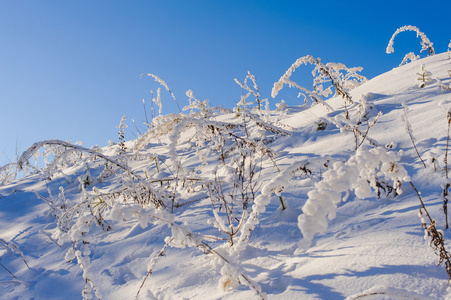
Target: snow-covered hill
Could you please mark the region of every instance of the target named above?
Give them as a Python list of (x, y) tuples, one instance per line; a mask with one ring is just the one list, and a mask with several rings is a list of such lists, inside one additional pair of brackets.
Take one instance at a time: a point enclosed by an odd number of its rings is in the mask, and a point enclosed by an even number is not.
[[(288, 107), (273, 111), (253, 108), (243, 98), (235, 112), (215, 111), (188, 92), (191, 104), (183, 114), (161, 116), (155, 120), (153, 129), (138, 138), (102, 149), (89, 149), (59, 141), (46, 141), (33, 145), (18, 161), (24, 166), (35, 157), (46, 157), (49, 163), (38, 172), (9, 182), (5, 179), (0, 189), (0, 299), (77, 299), (81, 298), (128, 299), (149, 299), (353, 299), (444, 299), (448, 297), (447, 252), (440, 252), (441, 245), (450, 251), (451, 229), (445, 229), (444, 192), (449, 186), (447, 159), (451, 101), (451, 93), (445, 89), (451, 85), (451, 61), (445, 53), (428, 57), (391, 70), (351, 90), (352, 104), (339, 95), (327, 100), (327, 105)], [(443, 234), (444, 242), (438, 241), (435, 250), (421, 223), (431, 224), (413, 186), (420, 192), (425, 207)], [(421, 88), (417, 73), (426, 74), (425, 86)], [(2, 173), (12, 172), (14, 165), (2, 168)]]

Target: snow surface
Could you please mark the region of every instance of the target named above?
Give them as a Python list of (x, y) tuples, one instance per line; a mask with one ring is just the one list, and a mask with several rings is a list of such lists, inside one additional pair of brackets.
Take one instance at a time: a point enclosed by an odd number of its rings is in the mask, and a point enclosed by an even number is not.
[[(311, 299), (449, 299), (448, 278), (444, 265), (437, 266), (439, 259), (430, 246), (418, 216), (420, 201), (408, 182), (410, 178), (419, 191), (431, 216), (437, 220), (437, 228), (443, 230), (447, 251), (451, 246), (451, 232), (445, 229), (442, 192), (446, 183), (444, 158), (446, 153), (448, 123), (447, 113), (451, 106), (451, 95), (437, 84), (450, 85), (451, 59), (444, 53), (408, 63), (373, 79), (350, 91), (355, 104), (348, 107), (351, 113), (357, 111), (359, 101), (366, 100), (372, 118), (383, 112), (367, 135), (399, 160), (399, 166), (406, 171), (399, 180), (399, 195), (378, 198), (375, 191), (364, 187), (367, 181), (355, 182), (356, 188), (329, 188), (337, 193), (333, 199), (334, 204), (323, 204), (329, 209), (336, 204), (335, 218), (330, 213), (322, 229), (314, 228), (307, 249), (301, 231), (304, 205), (316, 199), (311, 193), (324, 191), (324, 184), (335, 170), (350, 171), (345, 168), (355, 156), (353, 132), (346, 134), (335, 125), (343, 111), (343, 98), (335, 97), (326, 102), (334, 111), (320, 104), (310, 107), (287, 107), (285, 116), (281, 121), (289, 133), (266, 145), (278, 154), (273, 159), (281, 172), (274, 168), (265, 168), (261, 174), (262, 189), (248, 213), (257, 216), (245, 224), (252, 230), (250, 242), (238, 242), (233, 248), (225, 241), (208, 241), (209, 249), (200, 250), (201, 237), (221, 234), (218, 228), (227, 231), (229, 225), (218, 222), (214, 215), (222, 211), (213, 211), (207, 188), (199, 189), (192, 196), (182, 195), (184, 206), (164, 210), (117, 204), (106, 210), (105, 217), (112, 229), (105, 232), (95, 224), (89, 230), (81, 217), (72, 225), (71, 238), (80, 240), (89, 231), (89, 247), (77, 246), (80, 252), (73, 252), (73, 244), (58, 231), (57, 222), (46, 200), (61, 194), (60, 186), (64, 187), (64, 201), (77, 203), (87, 195), (101, 194), (127, 184), (113, 176), (86, 186), (75, 179), (90, 174), (93, 179), (100, 173), (83, 166), (73, 166), (47, 181), (39, 174), (30, 175), (0, 187), (0, 299), (80, 299), (85, 288), (86, 278), (91, 278), (101, 299), (134, 299), (148, 271), (152, 269), (139, 294), (139, 299)], [(138, 143), (145, 144), (148, 154), (164, 157), (167, 163), (181, 164), (180, 178), (200, 178), (214, 180), (214, 170), (219, 170), (225, 185), (233, 174), (201, 149), (189, 151), (192, 133), (177, 131), (148, 137), (144, 141), (127, 141), (128, 150)], [(158, 173), (154, 159), (129, 161), (128, 166), (143, 180), (174, 180), (174, 174), (161, 162)], [(417, 75), (422, 66), (432, 74), (423, 89), (418, 86)], [(299, 171), (293, 179), (290, 171), (307, 163), (314, 172), (307, 177)], [(410, 130), (419, 152), (427, 167), (423, 166), (413, 146), (405, 124), (411, 124)], [(218, 117), (217, 122), (231, 122), (236, 119), (235, 112)], [(361, 149), (365, 153), (376, 148), (365, 142)], [(326, 130), (316, 130), (320, 119), (327, 123)], [(112, 147), (102, 150), (103, 155), (112, 157), (114, 153)], [(159, 257), (168, 236), (174, 239)], [(86, 259), (89, 270), (80, 269), (80, 262)], [(279, 195), (283, 197), (287, 209), (281, 210)], [(191, 120), (185, 119), (178, 126), (188, 126)], [(152, 218), (159, 218), (160, 222), (150, 223)], [(407, 119), (403, 103), (408, 107)], [(15, 253), (10, 246), (18, 245)], [(212, 251), (227, 259), (227, 263)]]

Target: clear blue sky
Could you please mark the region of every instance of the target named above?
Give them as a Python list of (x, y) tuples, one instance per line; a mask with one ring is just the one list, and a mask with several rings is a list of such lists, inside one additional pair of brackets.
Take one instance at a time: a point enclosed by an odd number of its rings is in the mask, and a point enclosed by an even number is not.
[[(15, 150), (23, 151), (35, 141), (58, 138), (63, 140), (82, 141), (87, 148), (94, 144), (105, 146), (108, 140), (118, 141), (117, 126), (124, 114), (139, 125), (145, 120), (142, 102), (143, 97), (150, 106), (150, 92), (159, 86), (149, 77), (140, 78), (141, 73), (154, 73), (166, 81), (182, 106), (186, 105), (185, 92), (190, 88), (199, 99), (210, 99), (211, 104), (232, 108), (239, 99), (242, 90), (234, 83), (234, 78), (243, 79), (248, 70), (256, 76), (263, 96), (269, 98), (272, 85), (297, 58), (308, 54), (320, 58), (325, 62), (342, 62), (349, 67), (363, 66), (363, 75), (371, 78), (397, 66), (407, 52), (420, 50), (419, 40), (413, 32), (401, 33), (394, 42), (395, 54), (386, 54), (385, 49), (393, 31), (404, 25), (416, 25), (433, 41), (437, 53), (446, 51), (451, 38), (450, 21), (451, 1), (435, 1), (432, 5), (422, 1), (248, 1), (196, 1), (79, 0), (73, 1), (0, 0), (0, 166), (14, 158)], [(176, 108), (168, 94), (163, 92), (164, 113), (175, 112)], [(130, 121), (127, 139), (137, 133)], [(292, 99), (289, 104), (298, 104)]]

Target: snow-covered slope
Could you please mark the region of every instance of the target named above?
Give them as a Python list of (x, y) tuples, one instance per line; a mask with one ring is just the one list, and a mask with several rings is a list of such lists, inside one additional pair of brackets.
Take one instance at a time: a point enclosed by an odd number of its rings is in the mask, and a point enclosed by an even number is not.
[[(136, 140), (103, 149), (90, 150), (75, 146), (67, 153), (68, 147), (59, 145), (49, 158), (59, 158), (51, 169), (0, 186), (0, 299), (78, 299), (83, 296), (106, 299), (134, 299), (139, 291), (139, 299), (339, 299), (374, 294), (365, 299), (445, 299), (448, 295), (448, 278), (444, 262), (438, 267), (440, 258), (434, 251), (418, 216), (421, 204), (409, 181), (419, 190), (427, 210), (436, 221), (437, 228), (443, 230), (446, 250), (450, 249), (451, 232), (445, 226), (442, 195), (447, 182), (446, 162), (448, 143), (448, 110), (451, 106), (451, 94), (438, 85), (450, 86), (451, 61), (446, 53), (425, 58), (394, 69), (367, 82), (350, 91), (354, 104), (346, 104), (340, 96), (327, 100), (333, 111), (322, 105), (310, 107), (288, 107), (282, 120), (280, 112), (271, 112), (274, 128), (251, 126), (249, 117), (243, 131), (262, 138), (252, 140), (236, 134), (244, 119), (231, 113), (205, 119), (192, 117), (181, 120), (174, 116), (162, 120), (158, 132), (148, 133)], [(362, 181), (354, 186), (352, 182), (329, 203), (321, 198), (318, 210), (336, 210), (336, 217), (312, 229), (301, 222), (304, 205), (316, 199), (310, 191), (325, 191), (325, 184), (352, 170), (350, 166), (359, 166), (365, 174), (356, 175)], [(363, 161), (355, 165), (351, 162), (381, 147), (396, 159), (390, 171), (380, 169), (372, 170)], [(374, 178), (378, 178), (380, 198), (374, 188), (370, 197), (359, 199), (357, 190), (371, 184)], [(422, 64), (431, 75), (425, 86), (420, 89), (417, 79)], [(316, 233), (309, 248), (304, 247), (301, 229)], [(251, 186), (253, 193), (243, 211), (244, 200), (235, 197)], [(387, 173), (405, 170), (409, 174), (392, 182)], [(252, 168), (242, 167), (243, 174), (238, 173), (240, 156)], [(353, 127), (357, 126), (366, 135), (357, 137), (358, 152)], [(219, 130), (227, 130), (228, 142), (220, 141)], [(237, 230), (232, 246), (226, 230)], [(239, 155), (221, 160), (221, 151)], [(399, 184), (399, 195), (387, 191)], [(205, 128), (213, 128), (213, 134), (208, 137)], [(354, 123), (363, 113), (362, 125)], [(287, 209), (282, 210), (279, 194)], [(236, 187), (237, 182), (247, 186)], [(347, 109), (350, 117), (344, 118)]]

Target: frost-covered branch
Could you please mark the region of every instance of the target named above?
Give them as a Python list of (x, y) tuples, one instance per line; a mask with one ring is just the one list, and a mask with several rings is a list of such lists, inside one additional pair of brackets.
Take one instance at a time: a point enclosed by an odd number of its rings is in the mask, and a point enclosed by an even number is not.
[(404, 109), (404, 113), (403, 117), (405, 124), (406, 131), (408, 132), (410, 138), (417, 155), (421, 161), (425, 169), (426, 168), (427, 168), (425, 163), (421, 157), (416, 146), (412, 131), (412, 127), (408, 119), (408, 115), (407, 117), (408, 111), (408, 107), (405, 101), (404, 102), (403, 100), (402, 105)]
[[(275, 82), (272, 91), (271, 95), (274, 99), (286, 83), (290, 87), (295, 87), (300, 90), (300, 95), (304, 95), (304, 102), (307, 102), (308, 98), (315, 103), (320, 103), (333, 110), (324, 100), (332, 94), (332, 89), (335, 89), (335, 94), (343, 97), (348, 103), (352, 104), (353, 102), (348, 92), (349, 90), (366, 81), (366, 78), (358, 73), (363, 69), (361, 68), (347, 68), (344, 64), (338, 63), (328, 63), (324, 65), (319, 58), (314, 58), (308, 55), (298, 59), (281, 77), (279, 81)], [(301, 86), (290, 79), (290, 78), (295, 70), (303, 64), (305, 65), (310, 64), (316, 66), (312, 72), (313, 80), (313, 90), (311, 91)], [(324, 84), (331, 84), (325, 88)]]
[[(256, 79), (254, 75), (252, 75), (248, 70), (248, 74), (244, 80), (242, 84), (238, 79), (234, 79), (237, 84), (244, 90), (248, 91), (248, 95), (245, 96), (246, 99), (250, 94), (254, 95), (255, 99), (256, 99), (258, 111), (259, 110), (261, 109), (261, 102), (259, 88), (256, 82)], [(250, 86), (246, 83), (249, 78), (251, 80), (253, 84), (253, 88), (249, 87)]]
[[(168, 91), (173, 99), (177, 105), (178, 108), (180, 112), (182, 111), (179, 105), (177, 100), (176, 100), (175, 96), (172, 91), (171, 91), (166, 83), (166, 82), (156, 75), (149, 73), (147, 75), (155, 79), (155, 81), (159, 83), (161, 85)], [(160, 107), (160, 113), (161, 111), (161, 106)], [(161, 101), (160, 100), (160, 105), (161, 105)]]
[(29, 160), (31, 156), (37, 152), (41, 147), (48, 145), (53, 145), (60, 146), (77, 151), (82, 152), (88, 153), (103, 159), (108, 162), (113, 164), (122, 169), (139, 180), (143, 179), (137, 174), (136, 174), (123, 164), (115, 160), (114, 160), (103, 154), (94, 150), (60, 140), (54, 139), (56, 140), (46, 140), (37, 142), (30, 146), (27, 150), (22, 153), (17, 162), (20, 169), (23, 169), (25, 165), (27, 165)]
[(394, 50), (393, 46), (395, 37), (400, 33), (406, 31), (413, 31), (417, 33), (417, 37), (421, 37), (421, 44), (422, 48), (420, 52), (427, 50), (429, 55), (434, 55), (435, 51), (433, 47), (433, 43), (427, 38), (427, 36), (416, 27), (415, 26), (407, 25), (408, 26), (403, 26), (397, 29), (391, 38), (386, 49), (386, 53), (389, 54), (394, 52)]
[(420, 58), (419, 54), (418, 56), (413, 52), (409, 52), (411, 53), (406, 54), (403, 59), (403, 60), (400, 64), (399, 66), (401, 66), (408, 63), (410, 59), (411, 63), (413, 61), (415, 61)]
[[(436, 228), (436, 221), (432, 218), (427, 209), (422, 198), (420, 193), (412, 182), (409, 182), (412, 188), (418, 196), (421, 206), (418, 216), (420, 217), (422, 224), (425, 230), (425, 239), (431, 238), (430, 243), (431, 248), (432, 248), (437, 256), (439, 256), (439, 261), (438, 266), (444, 262), (446, 271), (448, 276), (449, 280), (451, 280), (451, 254), (446, 250), (445, 246), (444, 235), (443, 231)], [(427, 225), (426, 216), (429, 221), (429, 225)]]
[[(20, 256), (27, 267), (30, 268), (23, 254), (23, 253), (15, 243), (11, 242), (7, 242), (3, 239), (0, 238), (0, 243), (1, 241), (0, 247), (1, 247), (9, 252), (10, 251), (15, 254)], [(1, 260), (1, 256), (0, 258)]]

